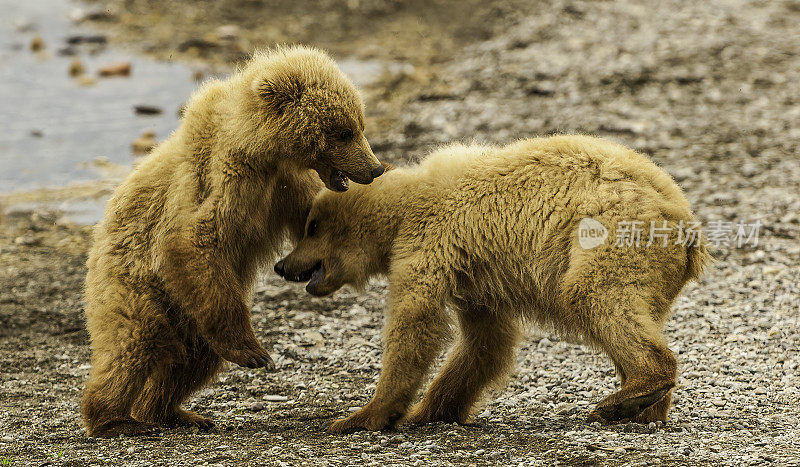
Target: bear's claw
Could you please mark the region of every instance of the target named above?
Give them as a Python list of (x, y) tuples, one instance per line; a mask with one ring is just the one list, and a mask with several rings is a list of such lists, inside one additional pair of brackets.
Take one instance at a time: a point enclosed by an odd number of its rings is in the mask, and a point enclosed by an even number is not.
[(589, 422), (597, 421), (603, 423), (610, 423), (623, 421), (632, 419), (649, 407), (661, 400), (672, 388), (675, 384), (671, 384), (650, 393), (635, 397), (630, 398), (623, 400), (616, 404), (605, 406), (598, 406), (591, 412), (588, 418)]

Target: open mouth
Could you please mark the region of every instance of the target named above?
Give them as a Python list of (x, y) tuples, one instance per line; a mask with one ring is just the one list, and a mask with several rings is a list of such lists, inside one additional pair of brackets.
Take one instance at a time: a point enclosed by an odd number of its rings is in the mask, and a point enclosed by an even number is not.
[(322, 266), (321, 262), (319, 262), (312, 268), (292, 276), (287, 275), (285, 278), (290, 281), (297, 282), (305, 282), (310, 280), (317, 272)]
[(325, 276), (325, 270), (324, 266), (320, 261), (311, 272), (310, 279), (306, 287), (307, 291), (309, 287), (313, 289), (314, 288), (321, 283)]
[(330, 177), (330, 186), (336, 191), (343, 192), (347, 190), (349, 186), (349, 180), (347, 176), (341, 171), (337, 169), (332, 169)]

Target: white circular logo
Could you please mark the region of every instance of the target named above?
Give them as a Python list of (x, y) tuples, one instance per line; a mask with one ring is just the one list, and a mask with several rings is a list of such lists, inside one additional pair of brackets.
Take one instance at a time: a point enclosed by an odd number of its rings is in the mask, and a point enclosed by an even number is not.
[(581, 247), (585, 249), (592, 249), (604, 243), (608, 236), (608, 232), (604, 225), (598, 221), (591, 218), (583, 218), (580, 222), (578, 228), (578, 240)]

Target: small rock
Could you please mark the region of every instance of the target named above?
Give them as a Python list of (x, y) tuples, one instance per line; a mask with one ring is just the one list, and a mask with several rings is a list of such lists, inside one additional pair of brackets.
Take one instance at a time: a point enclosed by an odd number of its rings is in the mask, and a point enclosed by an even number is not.
[(76, 81), (79, 85), (84, 86), (91, 86), (97, 83), (96, 79), (90, 76), (86, 75), (82, 75), (78, 77), (77, 77)]
[(40, 239), (32, 235), (25, 235), (15, 238), (14, 243), (18, 245), (25, 246), (33, 246), (38, 245), (42, 242)]
[(97, 34), (84, 34), (80, 35), (75, 35), (69, 36), (66, 40), (67, 44), (71, 45), (88, 44), (103, 45), (107, 43), (107, 37), (103, 35)]
[(474, 452), (474, 453), (476, 456), (480, 456), (484, 455), (486, 451), (483, 449), (479, 449)]
[(564, 402), (557, 405), (555, 409), (555, 412), (562, 415), (570, 412), (577, 406), (574, 404)]
[(30, 43), (30, 50), (34, 52), (38, 52), (44, 50), (46, 46), (46, 45), (42, 37), (38, 35), (37, 35), (35, 36), (34, 36)]
[(110, 21), (116, 19), (116, 15), (111, 10), (100, 7), (91, 9), (75, 8), (70, 12), (69, 17), (73, 22), (79, 23), (85, 21)]
[(354, 407), (349, 407), (348, 410), (350, 412), (356, 412), (360, 410), (361, 410), (362, 407), (356, 406), (352, 406)]
[(151, 105), (142, 104), (140, 105), (134, 105), (134, 113), (141, 115), (157, 115), (162, 113), (163, 109), (157, 106)]
[(317, 347), (324, 346), (325, 341), (324, 337), (320, 332), (312, 330), (308, 330), (304, 332), (302, 345)]
[(727, 402), (726, 400), (717, 398), (718, 399), (714, 399), (711, 401), (713, 405), (717, 407), (721, 407), (725, 406)]
[(183, 52), (191, 49), (195, 49), (199, 51), (203, 51), (208, 49), (212, 49), (220, 46), (212, 40), (215, 38), (209, 37), (207, 38), (192, 38), (185, 41), (178, 45), (178, 49)]
[(118, 76), (129, 76), (131, 72), (132, 67), (130, 62), (120, 62), (118, 63), (112, 64), (101, 67), (98, 71), (99, 76), (107, 77)]
[(555, 93), (555, 86), (551, 83), (543, 83), (530, 84), (525, 90), (528, 95), (534, 95), (546, 97), (553, 96)]
[(251, 404), (250, 403), (249, 409), (254, 412), (258, 412), (264, 410), (265, 406), (266, 405), (262, 402), (255, 402)]
[(74, 56), (78, 54), (78, 52), (75, 47), (71, 46), (67, 46), (60, 48), (57, 50), (57, 54), (61, 56)]
[(720, 445), (713, 445), (708, 447), (711, 452), (718, 453), (722, 451), (722, 446)]
[(241, 34), (240, 26), (233, 24), (229, 24), (218, 27), (215, 32), (217, 38), (223, 40), (234, 40), (238, 39)]
[(150, 152), (157, 144), (155, 137), (155, 133), (151, 131), (145, 131), (139, 138), (135, 139), (132, 143), (132, 149), (135, 154), (146, 154)]
[(76, 58), (71, 61), (68, 72), (71, 77), (77, 77), (85, 73), (85, 69), (82, 63), (79, 59)]
[(283, 402), (288, 400), (288, 397), (281, 395), (266, 395), (262, 398), (266, 401), (271, 402)]

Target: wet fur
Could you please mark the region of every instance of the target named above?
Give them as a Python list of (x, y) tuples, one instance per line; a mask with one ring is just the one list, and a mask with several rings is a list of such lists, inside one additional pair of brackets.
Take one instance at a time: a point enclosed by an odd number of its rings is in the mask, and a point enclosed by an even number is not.
[[(709, 258), (704, 245), (689, 248), (676, 243), (675, 229), (667, 247), (616, 248), (614, 241), (619, 220), (666, 221), (674, 230), (680, 222), (695, 221), (687, 201), (674, 181), (647, 158), (613, 142), (586, 136), (556, 136), (519, 141), (504, 147), (455, 145), (436, 151), (416, 166), (392, 170), (370, 187), (356, 187), (343, 195), (319, 194), (308, 218), (318, 223), (317, 235), (304, 238), (284, 261), (287, 270), (303, 269), (322, 260), (327, 273), (322, 283), (307, 287), (318, 296), (330, 293), (345, 283), (360, 285), (374, 274), (388, 274), (390, 289), (388, 320), (385, 328), (383, 368), (373, 399), (361, 410), (331, 425), (333, 432), (386, 428), (403, 419), (413, 423), (466, 422), (484, 390), (510, 372), (523, 321), (529, 320), (603, 350), (614, 362), (623, 386), (600, 402), (589, 418), (603, 422), (666, 420), (676, 379), (676, 361), (661, 333), (672, 303), (687, 281), (698, 277)], [(430, 366), (447, 341), (453, 317), (461, 331), (448, 360), (419, 403), (410, 408)], [(589, 251), (578, 245), (577, 223), (586, 216), (602, 222), (610, 232), (606, 243)]]
[[(257, 342), (249, 317), (250, 292), (258, 267), (273, 259), (286, 238), (300, 239), (311, 202), (334, 167), (368, 182), (366, 174), (378, 163), (363, 135), (363, 105), (355, 88), (326, 54), (314, 49), (293, 46), (260, 53), (228, 80), (207, 82), (191, 99), (180, 127), (148, 156), (116, 190), (107, 207), (105, 216), (95, 229), (86, 282), (86, 317), (92, 345), (92, 367), (82, 402), (82, 415), (90, 437), (142, 433), (157, 425), (194, 425), (205, 429), (213, 426), (209, 419), (180, 409), (183, 402), (216, 375), (224, 359), (248, 367), (271, 366), (270, 354)], [(354, 136), (350, 141), (338, 141), (335, 134), (344, 126), (352, 129)]]

